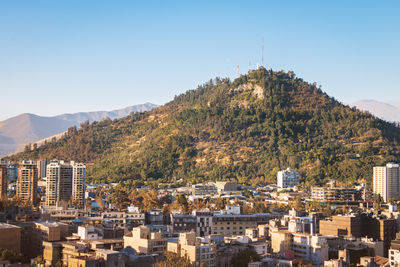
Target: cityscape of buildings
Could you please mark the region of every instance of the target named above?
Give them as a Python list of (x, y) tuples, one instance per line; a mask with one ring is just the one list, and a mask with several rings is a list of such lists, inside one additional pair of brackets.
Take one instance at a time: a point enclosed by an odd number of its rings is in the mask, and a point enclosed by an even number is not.
[(371, 170), (373, 180), (372, 191), (364, 184), (350, 186), (338, 185), (333, 179), (325, 186), (302, 187), (300, 172), (290, 168), (277, 172), (277, 184), (260, 187), (241, 185), (233, 181), (221, 181), (179, 186), (159, 185), (159, 189), (151, 189), (145, 185), (130, 189), (135, 193), (154, 191), (156, 198), (166, 200), (161, 208), (154, 206), (141, 207), (133, 200), (126, 202), (121, 194), (113, 198), (113, 193), (121, 184), (90, 185), (86, 183), (86, 164), (59, 160), (27, 161), (12, 164), (0, 159), (0, 188), (2, 203), (0, 214), (0, 251), (9, 259), (1, 262), (2, 266), (15, 266), (17, 260), (21, 266), (146, 266), (158, 266), (169, 257), (181, 258), (190, 266), (234, 266), (235, 257), (252, 253), (258, 255), (257, 260), (250, 260), (246, 266), (400, 266), (400, 213), (394, 203), (399, 197), (400, 187), (399, 165), (392, 163)]

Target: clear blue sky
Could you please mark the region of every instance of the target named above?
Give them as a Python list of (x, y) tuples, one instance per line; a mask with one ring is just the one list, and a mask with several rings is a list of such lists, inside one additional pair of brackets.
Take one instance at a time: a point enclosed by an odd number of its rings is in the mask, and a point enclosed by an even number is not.
[(293, 70), (298, 76), (321, 85), (323, 90), (341, 101), (348, 103), (362, 99), (400, 101), (400, 1), (200, 1), (70, 1), (28, 1), (2, 0), (0, 7), (0, 120), (25, 112), (43, 115), (53, 115), (69, 112), (107, 110), (119, 108), (148, 101), (157, 104), (162, 104), (172, 99), (175, 95), (194, 88), (213, 77), (235, 77), (237, 63), (242, 73), (246, 72), (250, 59), (253, 69), (261, 60), (261, 37), (263, 32), (265, 37), (264, 65), (275, 70)]

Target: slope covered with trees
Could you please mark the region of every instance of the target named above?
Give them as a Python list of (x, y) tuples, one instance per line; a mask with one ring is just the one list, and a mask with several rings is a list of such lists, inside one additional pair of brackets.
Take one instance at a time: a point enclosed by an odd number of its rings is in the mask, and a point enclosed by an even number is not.
[(122, 180), (154, 180), (166, 182), (181, 178), (193, 182), (208, 180), (236, 180), (242, 183), (259, 183), (274, 182), (278, 170), (289, 167), (299, 169), (304, 180), (310, 183), (322, 183), (328, 179), (334, 179), (351, 182), (363, 179), (370, 182), (373, 165), (399, 160), (400, 151), (400, 129), (392, 124), (376, 118), (370, 114), (344, 105), (324, 93), (314, 84), (310, 84), (295, 76), (293, 72), (274, 71), (261, 68), (232, 81), (217, 78), (179, 96), (165, 105), (149, 112), (134, 114), (124, 118), (84, 124), (79, 129), (70, 128), (65, 136), (59, 140), (12, 156), (11, 160), (54, 158), (80, 161), (89, 163), (88, 175), (91, 180), (97, 182), (114, 182)]

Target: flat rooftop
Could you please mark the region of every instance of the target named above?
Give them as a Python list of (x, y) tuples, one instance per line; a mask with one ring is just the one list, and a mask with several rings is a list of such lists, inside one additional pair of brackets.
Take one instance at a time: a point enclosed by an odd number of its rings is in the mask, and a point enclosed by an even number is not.
[(0, 229), (5, 229), (16, 228), (20, 228), (20, 227), (15, 225), (4, 223), (0, 223)]

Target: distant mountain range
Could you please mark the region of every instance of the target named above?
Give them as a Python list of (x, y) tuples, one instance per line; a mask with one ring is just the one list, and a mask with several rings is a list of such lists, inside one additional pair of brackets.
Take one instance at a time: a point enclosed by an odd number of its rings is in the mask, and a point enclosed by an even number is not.
[(387, 121), (394, 122), (400, 122), (400, 101), (399, 103), (393, 102), (388, 103), (376, 101), (374, 100), (360, 100), (350, 105), (354, 106), (363, 111), (367, 111), (376, 116)]
[(87, 120), (91, 122), (100, 120), (107, 117), (114, 119), (127, 116), (131, 113), (141, 112), (150, 110), (158, 106), (151, 103), (143, 103), (145, 104), (134, 105), (121, 109), (109, 111), (82, 112), (69, 114), (65, 114), (49, 117), (39, 116), (34, 114), (26, 113), (16, 116), (0, 122), (0, 156), (4, 156), (22, 150), (25, 145), (36, 142), (40, 143), (40, 140), (53, 136), (55, 137), (72, 126), (78, 126), (83, 122)]

